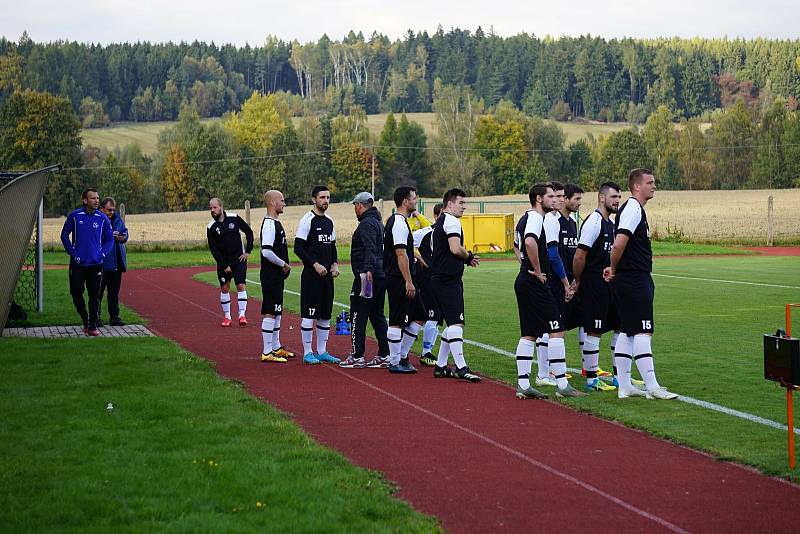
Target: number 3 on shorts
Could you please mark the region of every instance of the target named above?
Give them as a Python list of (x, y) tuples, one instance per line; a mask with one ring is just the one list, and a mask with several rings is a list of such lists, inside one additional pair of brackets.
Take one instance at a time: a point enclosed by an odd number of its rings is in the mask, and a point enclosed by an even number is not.
[(651, 330), (652, 328), (652, 321), (650, 320), (642, 320), (642, 329), (645, 330)]

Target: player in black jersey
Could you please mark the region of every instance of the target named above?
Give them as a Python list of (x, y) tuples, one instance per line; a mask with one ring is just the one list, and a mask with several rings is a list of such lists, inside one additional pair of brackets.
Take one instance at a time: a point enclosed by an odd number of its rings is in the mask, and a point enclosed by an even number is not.
[[(330, 192), (326, 186), (318, 185), (313, 188), (312, 193), (313, 208), (298, 222), (294, 251), (302, 261), (304, 266), (301, 276), (301, 333), (304, 355), (303, 361), (308, 364), (329, 363), (338, 363), (340, 359), (328, 354), (327, 347), (334, 296), (334, 278), (339, 277), (338, 261), (334, 223), (325, 213), (329, 206)], [(311, 350), (315, 323), (317, 338), (316, 354)]]
[[(210, 251), (217, 264), (217, 276), (221, 287), (220, 302), (224, 316), (222, 327), (231, 327), (230, 283), (233, 279), (237, 287), (238, 318), (239, 326), (247, 325), (246, 314), (247, 301), (246, 282), (247, 259), (253, 248), (254, 237), (251, 228), (243, 219), (233, 212), (228, 213), (224, 211), (222, 201), (218, 198), (212, 198), (209, 202), (209, 208), (212, 218), (207, 227), (207, 239)], [(243, 250), (240, 232), (244, 233), (246, 238), (246, 245)]]
[(528, 191), (532, 208), (519, 221), (516, 228), (516, 240), (519, 249), (520, 271), (515, 281), (514, 287), (519, 313), (521, 335), (516, 352), (518, 378), (517, 397), (522, 399), (541, 398), (546, 396), (530, 386), (530, 373), (534, 349), (534, 340), (549, 333), (548, 351), (549, 367), (555, 377), (558, 397), (578, 397), (586, 395), (574, 389), (567, 380), (564, 338), (565, 332), (561, 311), (551, 288), (547, 281), (553, 274), (547, 250), (547, 239), (544, 228), (544, 217), (555, 207), (557, 199), (551, 184), (536, 184)]
[[(603, 276), (606, 281), (613, 281), (613, 288), (620, 320), (620, 334), (616, 346), (615, 361), (618, 373), (618, 397), (645, 396), (652, 399), (676, 399), (677, 395), (668, 391), (657, 382), (654, 369), (651, 342), (654, 326), (653, 310), (654, 284), (651, 276), (652, 266), (652, 253), (649, 227), (644, 209), (645, 204), (654, 196), (656, 189), (655, 179), (651, 171), (644, 169), (633, 169), (628, 176), (631, 197), (620, 208), (615, 221), (615, 241), (611, 252), (610, 265), (604, 269)], [(630, 379), (632, 360), (636, 360), (636, 365), (645, 382), (646, 393), (633, 386)]]
[[(439, 321), (435, 319), (437, 315), (431, 294), (430, 284), (431, 276), (431, 266), (433, 262), (433, 254), (431, 241), (434, 224), (412, 232), (415, 246), (418, 252), (417, 273), (416, 284), (426, 308), (426, 316), (427, 320), (423, 328), (422, 353), (419, 363), (429, 366), (435, 366), (437, 359), (432, 353), (438, 334)], [(433, 208), (434, 222), (441, 215), (442, 203), (436, 203)]]
[[(466, 208), (466, 193), (459, 189), (450, 189), (443, 195), (443, 211), (435, 223), (432, 238), (433, 260), (432, 258), (431, 295), (435, 302), (437, 314), (447, 323), (447, 327), (442, 334), (439, 353), (434, 371), (434, 377), (455, 377), (474, 382), (480, 381), (480, 377), (470, 371), (463, 354), (464, 298), (462, 278), (465, 264), (476, 268), (480, 262), (480, 258), (464, 248), (463, 231), (459, 220)], [(456, 367), (455, 371), (447, 366), (448, 358), (452, 352)]]
[[(587, 377), (586, 390), (614, 390), (614, 386), (599, 380), (599, 353), (602, 333), (618, 329), (618, 321), (613, 305), (612, 286), (603, 280), (603, 270), (610, 265), (610, 253), (614, 239), (614, 222), (610, 220), (610, 215), (618, 212), (620, 197), (620, 186), (613, 182), (606, 182), (599, 187), (597, 208), (583, 221), (577, 250), (574, 255), (573, 270), (576, 291), (581, 303), (581, 323), (585, 332), (583, 347), (583, 366)], [(612, 339), (612, 346), (615, 346), (616, 339)]]
[(293, 358), (295, 354), (282, 347), (280, 340), (280, 332), (283, 302), (284, 282), (291, 270), (289, 263), (287, 238), (283, 227), (278, 219), (285, 206), (284, 196), (279, 190), (269, 190), (264, 195), (264, 202), (267, 211), (261, 227), (261, 258), (260, 281), (262, 292), (262, 334), (263, 348), (261, 356), (261, 362), (286, 362), (288, 358)]
[(388, 324), (387, 337), (389, 344), (390, 360), (389, 373), (416, 373), (415, 369), (408, 360), (408, 353), (426, 319), (426, 311), (420, 294), (415, 284), (416, 264), (413, 239), (407, 218), (416, 210), (417, 198), (416, 189), (409, 186), (399, 186), (393, 194), (396, 212), (388, 218), (384, 230), (384, 269), (386, 273), (390, 315)]

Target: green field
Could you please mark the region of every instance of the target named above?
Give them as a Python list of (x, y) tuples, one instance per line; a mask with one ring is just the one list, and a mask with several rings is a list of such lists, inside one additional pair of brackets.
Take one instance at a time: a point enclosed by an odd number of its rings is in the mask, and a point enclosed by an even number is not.
[[(144, 153), (149, 154), (156, 152), (159, 132), (177, 123), (169, 121), (143, 123), (125, 122), (116, 124), (107, 128), (85, 129), (81, 132), (84, 146), (94, 146), (102, 148), (111, 149), (124, 146), (131, 143), (138, 143)], [(567, 145), (591, 133), (596, 138), (630, 127), (629, 123), (594, 123), (559, 122), (557, 123), (565, 132)], [(407, 113), (407, 119), (419, 123), (425, 131), (429, 142), (435, 133), (435, 115), (431, 113)], [(368, 116), (367, 126), (372, 136), (377, 139), (383, 128), (388, 114), (384, 113)], [(207, 123), (222, 120), (218, 118), (202, 119)], [(295, 125), (300, 122), (301, 118), (294, 118)], [(399, 121), (399, 113), (395, 116)]]
[[(656, 260), (654, 272), (656, 287), (656, 332), (653, 345), (658, 380), (677, 393), (779, 422), (785, 424), (784, 392), (776, 385), (763, 379), (762, 335), (783, 326), (784, 303), (800, 301), (800, 285), (797, 281), (797, 259), (788, 257), (710, 257), (706, 258), (661, 258)], [(683, 402), (649, 401), (637, 398), (620, 402), (612, 392), (592, 394), (589, 398), (568, 401), (575, 407), (711, 453), (718, 457), (752, 465), (770, 474), (790, 476), (786, 462), (786, 432)], [(478, 269), (468, 269), (465, 277), (466, 319), (465, 338), (485, 343), (509, 352), (514, 351), (519, 336), (513, 285), (518, 266), (510, 262), (484, 262)], [(514, 384), (517, 378), (513, 358), (468, 345), (466, 351), (468, 363), (477, 372)], [(348, 271), (336, 285), (336, 301), (347, 304), (351, 278)], [(574, 334), (567, 343), (568, 365), (580, 369), (581, 361)], [(601, 368), (612, 366), (605, 335), (601, 356)], [(296, 271), (287, 281), (287, 290), (299, 291), (299, 275)], [(300, 298), (287, 293), (285, 307), (296, 312)], [(197, 275), (199, 279), (214, 284), (214, 273)], [(578, 376), (572, 378), (576, 386), (582, 386), (583, 380)], [(249, 279), (257, 282), (258, 273), (250, 272)], [(292, 346), (299, 347), (299, 340), (292, 340)]]

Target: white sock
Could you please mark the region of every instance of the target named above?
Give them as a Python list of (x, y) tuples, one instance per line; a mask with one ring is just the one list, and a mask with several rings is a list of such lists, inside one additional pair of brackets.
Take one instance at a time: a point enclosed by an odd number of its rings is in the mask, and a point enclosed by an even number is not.
[(273, 346), (272, 342), (274, 334), (274, 329), (276, 320), (273, 318), (263, 317), (261, 326), (263, 346), (262, 354), (267, 354), (273, 350)]
[(220, 292), (220, 302), (222, 309), (225, 318), (229, 319), (231, 318), (230, 309), (231, 308), (230, 303), (231, 299), (230, 297), (230, 293), (224, 293)]
[(274, 325), (272, 339), (272, 349), (273, 351), (277, 350), (281, 348), (280, 335), (281, 315), (277, 315), (274, 319)]
[(459, 326), (448, 326), (448, 342), (450, 347), (450, 351), (453, 356), (455, 364), (457, 368), (462, 368), (467, 366), (463, 352), (463, 327)]
[(600, 337), (597, 337), (586, 335), (584, 340), (582, 353), (583, 357), (583, 366), (586, 371), (587, 380), (596, 379), (599, 365), (599, 361)]
[(442, 333), (441, 338), (439, 350), (437, 358), (437, 367), (443, 367), (447, 366), (450, 350), (449, 346), (448, 333), (447, 328), (445, 328)]
[(402, 329), (399, 327), (393, 327), (391, 326), (387, 328), (387, 339), (389, 346), (389, 361), (390, 365), (399, 365), (402, 339)]
[(619, 388), (624, 391), (629, 390), (633, 388), (631, 381), (632, 349), (632, 340), (626, 334), (620, 333), (615, 346), (615, 361), (617, 372), (617, 377), (619, 384)]
[(651, 345), (652, 336), (644, 334), (638, 334), (633, 337), (633, 356), (640, 374), (645, 382), (647, 390), (650, 391), (659, 388), (655, 373)]
[(544, 334), (544, 336), (536, 339), (537, 367), (538, 365), (537, 373), (537, 377), (541, 379), (549, 377), (548, 345), (549, 334)]
[(317, 350), (317, 354), (323, 354), (327, 352), (327, 343), (330, 331), (330, 320), (318, 320), (316, 326), (317, 344), (316, 342)]
[(565, 344), (563, 338), (550, 337), (548, 344), (548, 352), (549, 362), (552, 369), (559, 389), (564, 389), (569, 385), (566, 376)]
[(237, 293), (238, 309), (238, 316), (241, 317), (245, 316), (247, 307), (247, 298), (248, 300), (246, 289), (245, 291), (241, 291)]
[(301, 321), (301, 336), (303, 347), (303, 351), (304, 355), (307, 354), (312, 353), (312, 344), (314, 325), (314, 319), (304, 318)]
[(412, 347), (417, 338), (419, 333), (423, 326), (421, 324), (414, 322), (410, 322), (403, 330), (400, 354), (401, 358), (407, 358)]
[(612, 335), (610, 346), (611, 358), (611, 362), (613, 370), (613, 376), (617, 376), (617, 372), (615, 358), (615, 350), (616, 346), (620, 333), (615, 330)]
[(530, 373), (532, 365), (533, 355), (535, 344), (533, 341), (527, 339), (521, 338), (518, 343), (516, 351), (516, 363), (518, 375), (518, 386), (523, 389), (530, 387)]
[(438, 335), (438, 326), (436, 321), (427, 321), (424, 326), (423, 335), (423, 342), (422, 346), (423, 354), (427, 353), (432, 352), (434, 346)]

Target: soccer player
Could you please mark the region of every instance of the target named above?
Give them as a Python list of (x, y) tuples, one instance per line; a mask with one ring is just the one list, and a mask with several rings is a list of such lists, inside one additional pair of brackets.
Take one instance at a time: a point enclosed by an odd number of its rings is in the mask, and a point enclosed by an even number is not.
[[(435, 367), (437, 360), (432, 352), (438, 333), (439, 322), (435, 318), (437, 314), (433, 302), (430, 285), (431, 275), (431, 266), (433, 262), (433, 252), (431, 246), (431, 241), (433, 229), (433, 224), (414, 231), (412, 230), (415, 246), (419, 254), (418, 256), (416, 284), (426, 308), (426, 316), (427, 320), (423, 328), (422, 355), (419, 360), (421, 364)], [(442, 203), (436, 203), (433, 208), (434, 221), (441, 215)]]
[[(70, 291), (74, 305), (82, 320), (84, 333), (89, 336), (100, 336), (97, 326), (99, 319), (99, 303), (104, 261), (112, 252), (114, 244), (113, 231), (108, 217), (97, 209), (99, 205), (99, 195), (95, 189), (89, 188), (82, 192), (83, 207), (75, 210), (68, 215), (64, 223), (61, 234), (62, 245), (70, 257), (69, 274)], [(84, 298), (84, 287), (88, 297), (88, 314)]]
[[(312, 209), (300, 219), (297, 229), (294, 249), (296, 254), (302, 261), (304, 266), (301, 276), (301, 333), (304, 356), (303, 360), (305, 364), (339, 363), (340, 359), (329, 354), (327, 348), (334, 296), (334, 278), (339, 276), (338, 260), (334, 222), (326, 214), (330, 201), (330, 192), (327, 186), (317, 185), (312, 190)], [(316, 354), (312, 351), (313, 335), (315, 328), (317, 337)]]
[(558, 200), (551, 184), (536, 184), (528, 191), (532, 208), (519, 221), (516, 228), (520, 259), (520, 270), (514, 286), (519, 312), (521, 334), (516, 353), (518, 377), (517, 397), (523, 399), (538, 399), (546, 396), (530, 386), (529, 378), (534, 349), (534, 340), (548, 334), (548, 349), (549, 367), (553, 372), (556, 383), (556, 397), (578, 397), (586, 395), (571, 386), (566, 377), (566, 364), (564, 338), (565, 332), (561, 311), (548, 279), (552, 274), (552, 268), (550, 264), (544, 225), (545, 216), (556, 207)]
[[(434, 368), (434, 377), (453, 377), (467, 380), (471, 382), (479, 382), (481, 377), (471, 372), (465, 361), (463, 350), (463, 330), (465, 322), (463, 284), (462, 278), (465, 264), (476, 268), (480, 262), (480, 258), (463, 247), (463, 231), (459, 220), (466, 209), (466, 193), (462, 190), (454, 188), (447, 191), (443, 197), (443, 211), (435, 223), (432, 238), (433, 253), (431, 283), (431, 294), (434, 299), (437, 312), (448, 325), (442, 334), (437, 364)], [(448, 368), (448, 357), (451, 352), (457, 369)]]
[(291, 269), (289, 263), (287, 238), (279, 217), (284, 212), (285, 202), (283, 194), (275, 189), (264, 193), (264, 203), (266, 207), (266, 214), (261, 226), (261, 257), (260, 280), (262, 291), (262, 303), (261, 307), (262, 321), (262, 335), (263, 347), (261, 357), (261, 362), (285, 362), (296, 355), (281, 345), (280, 334), (285, 279), (289, 276)]
[[(115, 202), (112, 197), (104, 197), (100, 203), (101, 211), (110, 219), (114, 241), (112, 252), (106, 256), (103, 265), (103, 274), (100, 289), (100, 308), (102, 304), (102, 298), (107, 288), (107, 296), (109, 319), (109, 326), (122, 326), (126, 324), (119, 318), (119, 295), (122, 279), (122, 275), (126, 270), (126, 249), (125, 244), (128, 240), (128, 230), (124, 222), (117, 212)], [(98, 326), (102, 324), (98, 316)]]
[(387, 335), (389, 345), (390, 365), (388, 369), (391, 373), (409, 374), (417, 371), (408, 360), (408, 353), (427, 317), (425, 308), (414, 281), (416, 270), (413, 237), (408, 222), (408, 217), (416, 211), (417, 197), (415, 188), (408, 186), (400, 186), (395, 191), (393, 197), (397, 211), (387, 220), (384, 231), (384, 267), (387, 277), (387, 290), (390, 314)]
[(574, 284), (581, 303), (581, 323), (585, 332), (583, 348), (583, 367), (586, 372), (586, 391), (602, 391), (616, 389), (612, 386), (599, 379), (599, 352), (602, 333), (618, 328), (618, 320), (613, 305), (613, 298), (611, 285), (603, 280), (603, 270), (610, 265), (610, 254), (614, 239), (614, 223), (609, 216), (618, 212), (620, 197), (620, 186), (613, 182), (606, 182), (600, 186), (598, 194), (598, 204), (596, 210), (585, 219), (581, 227), (578, 249), (575, 253), (573, 262)]
[[(621, 399), (634, 396), (645, 396), (649, 399), (676, 399), (677, 395), (660, 386), (656, 378), (651, 345), (654, 323), (653, 311), (654, 285), (651, 274), (652, 268), (652, 254), (650, 232), (644, 206), (654, 196), (656, 189), (655, 179), (652, 172), (646, 169), (639, 168), (630, 171), (628, 179), (631, 196), (620, 208), (615, 221), (615, 238), (610, 257), (610, 265), (603, 270), (603, 277), (608, 282), (613, 281), (613, 288), (620, 321), (620, 334), (616, 344), (615, 360), (619, 384), (617, 396)], [(630, 374), (633, 359), (645, 382), (646, 393), (632, 386)]]
[[(384, 229), (380, 212), (374, 206), (373, 196), (368, 191), (356, 194), (352, 202), (358, 221), (358, 225), (352, 236), (351, 247), (351, 266), (354, 276), (354, 280), (350, 295), (351, 335), (352, 348), (351, 355), (338, 364), (344, 368), (389, 368), (389, 348), (387, 338), (387, 323), (384, 311), (386, 288), (386, 280), (383, 264), (383, 247)], [(372, 324), (378, 344), (378, 354), (367, 363), (364, 357), (367, 321)]]
[[(247, 326), (246, 312), (247, 304), (246, 280), (247, 260), (253, 248), (254, 236), (251, 228), (243, 219), (233, 212), (228, 213), (224, 211), (222, 199), (213, 198), (209, 200), (209, 208), (212, 219), (207, 226), (207, 239), (210, 251), (217, 264), (217, 276), (220, 283), (220, 302), (224, 316), (221, 327), (231, 327), (231, 308), (230, 285), (231, 279), (235, 282), (237, 290), (238, 316), (238, 322), (240, 326)], [(246, 247), (242, 247), (241, 233), (245, 233), (246, 241)]]

